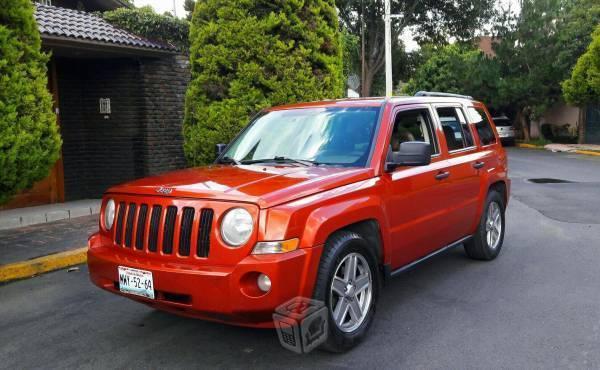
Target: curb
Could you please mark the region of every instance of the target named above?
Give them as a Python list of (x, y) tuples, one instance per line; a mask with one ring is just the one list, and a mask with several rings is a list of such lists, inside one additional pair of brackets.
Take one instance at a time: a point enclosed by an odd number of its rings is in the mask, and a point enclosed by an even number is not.
[(87, 261), (87, 247), (85, 247), (36, 258), (29, 260), (4, 265), (0, 265), (0, 283), (10, 282), (9, 281), (27, 278), (44, 273), (84, 263)]
[(575, 150), (574, 152), (578, 154), (581, 154), (595, 156), (600, 156), (600, 152), (593, 151), (581, 150)]
[(521, 143), (517, 143), (516, 146), (518, 147), (532, 149), (544, 149), (544, 147), (531, 144)]

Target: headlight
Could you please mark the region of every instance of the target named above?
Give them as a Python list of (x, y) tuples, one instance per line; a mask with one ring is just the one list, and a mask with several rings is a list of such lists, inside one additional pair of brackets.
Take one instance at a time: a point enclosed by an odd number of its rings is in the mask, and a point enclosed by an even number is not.
[(253, 229), (253, 221), (252, 217), (248, 211), (242, 208), (233, 208), (233, 209), (228, 210), (221, 223), (221, 237), (228, 245), (236, 247), (245, 244), (251, 236)]
[(107, 230), (111, 229), (114, 222), (115, 214), (115, 203), (113, 199), (109, 199), (106, 204), (104, 212), (104, 224)]

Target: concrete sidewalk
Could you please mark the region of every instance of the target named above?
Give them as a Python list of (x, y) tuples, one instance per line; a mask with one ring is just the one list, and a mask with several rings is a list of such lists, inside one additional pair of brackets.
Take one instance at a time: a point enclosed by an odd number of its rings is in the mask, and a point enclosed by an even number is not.
[(0, 230), (0, 283), (32, 276), (86, 262), (87, 240), (90, 235), (98, 230), (98, 215), (91, 215), (76, 218), (6, 230)]
[(58, 203), (39, 206), (29, 207), (0, 211), (0, 230), (10, 229), (67, 219), (72, 219), (78, 217), (94, 215), (99, 213), (100, 209), (101, 200), (97, 199), (86, 199), (62, 203)]
[(593, 155), (600, 155), (600, 145), (592, 144), (558, 144), (554, 143), (552, 144), (548, 144), (543, 147), (546, 149), (555, 152), (564, 152), (584, 154)]

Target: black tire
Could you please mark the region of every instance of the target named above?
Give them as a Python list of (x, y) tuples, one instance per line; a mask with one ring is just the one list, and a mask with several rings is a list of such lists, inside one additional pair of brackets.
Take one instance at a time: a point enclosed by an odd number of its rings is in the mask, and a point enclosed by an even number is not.
[[(487, 196), (486, 201), (477, 230), (471, 239), (464, 243), (464, 246), (466, 253), (470, 258), (478, 260), (492, 260), (496, 258), (502, 248), (506, 226), (505, 219), (505, 206), (503, 196), (498, 192), (492, 189)], [(489, 245), (487, 238), (486, 224), (489, 210), (493, 202), (499, 206), (500, 213), (501, 227), (499, 239), (495, 248)]]
[[(347, 351), (357, 345), (365, 336), (374, 318), (381, 281), (376, 256), (363, 237), (356, 233), (348, 231), (340, 231), (331, 236), (324, 247), (320, 262), (314, 293), (314, 298), (325, 303), (328, 308), (329, 330), (327, 340), (320, 349), (338, 353)], [(366, 315), (359, 327), (350, 332), (343, 332), (335, 323), (333, 317), (333, 311), (330, 292), (332, 281), (338, 267), (346, 256), (352, 253), (360, 254), (366, 260), (370, 270), (372, 291), (371, 302)]]

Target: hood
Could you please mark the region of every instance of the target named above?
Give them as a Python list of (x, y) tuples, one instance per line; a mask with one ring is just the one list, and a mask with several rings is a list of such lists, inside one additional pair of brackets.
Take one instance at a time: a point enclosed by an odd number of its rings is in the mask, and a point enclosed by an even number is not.
[(107, 193), (118, 193), (176, 197), (247, 202), (255, 203), (263, 209), (358, 181), (365, 180), (373, 176), (371, 168), (315, 167), (249, 165), (229, 166), (224, 164), (205, 167), (191, 168), (167, 173), (157, 176), (143, 178), (110, 188)]

